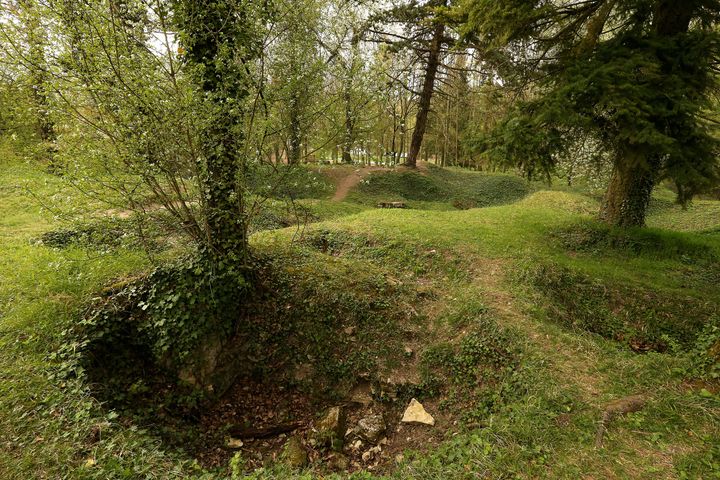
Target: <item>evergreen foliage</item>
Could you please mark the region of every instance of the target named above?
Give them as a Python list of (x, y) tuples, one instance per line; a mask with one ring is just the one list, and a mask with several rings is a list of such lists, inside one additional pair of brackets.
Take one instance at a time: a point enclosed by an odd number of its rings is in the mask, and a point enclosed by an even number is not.
[(696, 195), (709, 190), (720, 181), (719, 147), (717, 123), (709, 119), (712, 96), (717, 90), (720, 35), (716, 27), (720, 16), (720, 2), (709, 0), (684, 2), (635, 0), (631, 1), (597, 0), (582, 2), (555, 2), (516, 0), (501, 3), (479, 0), (465, 3), (466, 35), (486, 52), (487, 59), (497, 65), (497, 73), (530, 94), (493, 133), (480, 139), (478, 146), (499, 161), (522, 167), (530, 175), (550, 176), (559, 159), (581, 138), (592, 138), (613, 160), (614, 174), (604, 203), (602, 217), (610, 223), (620, 225), (642, 225), (653, 186), (664, 179), (672, 180), (677, 186), (679, 202), (685, 204)]

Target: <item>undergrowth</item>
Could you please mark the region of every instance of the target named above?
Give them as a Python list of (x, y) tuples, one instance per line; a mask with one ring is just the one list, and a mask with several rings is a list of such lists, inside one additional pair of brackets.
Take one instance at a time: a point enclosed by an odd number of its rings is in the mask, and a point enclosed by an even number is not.
[(548, 317), (570, 327), (588, 331), (622, 342), (639, 352), (654, 351), (666, 351), (672, 342), (684, 349), (691, 348), (701, 331), (719, 312), (717, 303), (669, 291), (660, 291), (596, 278), (571, 268), (552, 264), (539, 264), (528, 268), (522, 276), (548, 300)]

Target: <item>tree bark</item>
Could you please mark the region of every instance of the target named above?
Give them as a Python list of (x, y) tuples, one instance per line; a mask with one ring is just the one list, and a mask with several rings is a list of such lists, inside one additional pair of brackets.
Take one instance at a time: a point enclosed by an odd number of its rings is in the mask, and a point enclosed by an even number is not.
[(431, 102), (434, 91), (436, 78), (439, 66), (442, 43), (445, 30), (444, 24), (438, 23), (435, 27), (431, 42), (426, 71), (416, 117), (415, 127), (406, 163), (410, 167), (416, 167), (417, 161), (419, 155), (427, 125)]
[(213, 109), (202, 139), (204, 158), (198, 158), (199, 180), (206, 218), (206, 236), (205, 247), (219, 265), (244, 264), (249, 258), (247, 228), (243, 189), (240, 183), (245, 174), (246, 160), (242, 155), (245, 140), (242, 128), (244, 117), (243, 101), (249, 94), (245, 73), (234, 53), (237, 49), (238, 42), (252, 43), (254, 32), (242, 18), (246, 15), (245, 7), (240, 7), (229, 1), (216, 2), (211, 8), (190, 0), (184, 0), (177, 4), (176, 17), (180, 28), (188, 62), (203, 67), (196, 71), (196, 80), (212, 104)]
[[(349, 85), (346, 84), (343, 94), (345, 110), (345, 129), (342, 150), (342, 159), (343, 163), (349, 164), (353, 163), (351, 152), (354, 141), (354, 121), (352, 113), (352, 108), (351, 101), (352, 99)], [(349, 77), (346, 82), (350, 81)]]
[(289, 134), (287, 150), (288, 150), (288, 164), (292, 165), (299, 164), (302, 156), (301, 148), (302, 144), (302, 135), (300, 121), (300, 115), (297, 108), (298, 100), (295, 93), (291, 100), (290, 111)]
[(52, 146), (57, 138), (54, 124), (49, 115), (49, 103), (46, 85), (48, 69), (45, 54), (45, 45), (48, 41), (47, 34), (43, 29), (36, 4), (28, 0), (19, 1), (26, 24), (27, 41), (29, 48), (28, 56), (30, 61), (29, 76), (31, 81), (32, 97), (37, 117), (37, 130), (38, 136), (48, 147), (48, 153), (52, 158)]
[(604, 199), (600, 215), (601, 220), (610, 225), (620, 227), (640, 227), (645, 225), (646, 213), (656, 181), (657, 162), (647, 158), (636, 148), (627, 147), (618, 152), (609, 186)]

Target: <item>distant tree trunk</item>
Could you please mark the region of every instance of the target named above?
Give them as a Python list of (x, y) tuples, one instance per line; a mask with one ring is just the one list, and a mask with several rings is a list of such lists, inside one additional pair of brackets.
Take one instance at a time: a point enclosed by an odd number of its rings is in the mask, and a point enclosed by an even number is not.
[(290, 111), (288, 146), (288, 164), (299, 164), (302, 155), (301, 151), (302, 141), (302, 135), (300, 121), (300, 116), (297, 107), (298, 99), (294, 96), (298, 94), (296, 92), (291, 100)]
[(423, 139), (427, 126), (428, 117), (430, 110), (431, 102), (434, 91), (436, 78), (440, 62), (440, 55), (445, 28), (444, 24), (439, 23), (435, 28), (431, 42), (426, 71), (422, 91), (420, 96), (414, 131), (406, 163), (410, 167), (416, 167), (418, 156), (422, 145)]
[(354, 141), (354, 120), (352, 115), (351, 94), (349, 87), (349, 80), (346, 81), (345, 91), (343, 93), (345, 108), (345, 123), (344, 127), (345, 129), (342, 150), (342, 162), (349, 164), (353, 163), (351, 152)]
[(282, 162), (282, 150), (280, 147), (280, 143), (279, 141), (274, 143), (274, 163), (277, 164)]
[(27, 40), (29, 48), (29, 75), (32, 92), (32, 97), (36, 113), (37, 123), (37, 134), (40, 139), (48, 148), (48, 155), (52, 156), (53, 145), (57, 138), (54, 123), (49, 116), (49, 103), (46, 86), (47, 74), (46, 75), (47, 66), (45, 52), (45, 44), (47, 40), (47, 35), (41, 24), (40, 14), (37, 10), (37, 6), (31, 0), (24, 0), (18, 3), (22, 9), (26, 24)]

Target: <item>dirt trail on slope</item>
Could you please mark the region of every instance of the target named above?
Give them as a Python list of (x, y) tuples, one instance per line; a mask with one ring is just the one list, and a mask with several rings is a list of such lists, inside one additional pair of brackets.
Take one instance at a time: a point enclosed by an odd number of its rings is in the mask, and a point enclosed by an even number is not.
[(336, 184), (336, 192), (332, 198), (332, 201), (339, 202), (344, 201), (351, 190), (355, 187), (365, 178), (371, 173), (380, 171), (384, 172), (395, 171), (416, 171), (424, 175), (428, 174), (428, 163), (423, 161), (419, 161), (416, 168), (412, 168), (402, 165), (395, 167), (384, 167), (380, 166), (362, 167), (356, 169), (348, 174), (340, 174), (340, 169), (331, 170), (330, 176)]
[[(554, 329), (533, 318), (523, 310), (522, 301), (507, 290), (508, 261), (496, 259), (477, 259), (472, 266), (475, 283), (489, 307), (495, 311), (499, 324), (520, 330), (532, 345), (539, 349), (549, 362), (550, 372), (560, 385), (575, 387), (580, 400), (597, 412), (598, 419), (607, 406), (608, 401), (613, 397), (613, 380), (601, 370), (603, 352), (589, 339)], [(655, 478), (675, 478), (673, 467), (676, 455), (687, 453), (687, 448), (681, 445), (667, 445), (662, 449), (650, 447), (639, 432), (616, 429), (613, 441), (626, 451), (617, 454), (616, 462), (623, 465), (623, 473), (619, 475), (603, 463), (603, 458), (591, 444), (577, 446), (576, 452), (569, 453), (569, 458), (578, 465), (585, 465), (596, 470), (597, 474), (590, 474), (584, 478), (640, 478), (643, 474), (636, 462), (640, 459), (647, 459), (647, 467), (652, 465), (660, 471)]]
[(517, 307), (519, 300), (504, 288), (505, 278), (505, 261), (486, 259), (476, 267), (475, 280), (491, 307), (496, 310), (500, 322), (519, 329), (539, 348), (545, 353), (562, 379), (577, 386), (585, 402), (591, 405), (600, 407), (602, 399), (600, 397), (605, 388), (606, 376), (598, 371), (598, 353), (592, 347), (581, 340), (565, 335), (559, 338), (547, 332), (543, 325), (529, 317)]
[(356, 186), (366, 177), (371, 173), (377, 171), (389, 171), (392, 169), (385, 167), (366, 167), (357, 169), (346, 176), (336, 179), (337, 185), (337, 189), (331, 201), (340, 202), (344, 200), (352, 189)]

